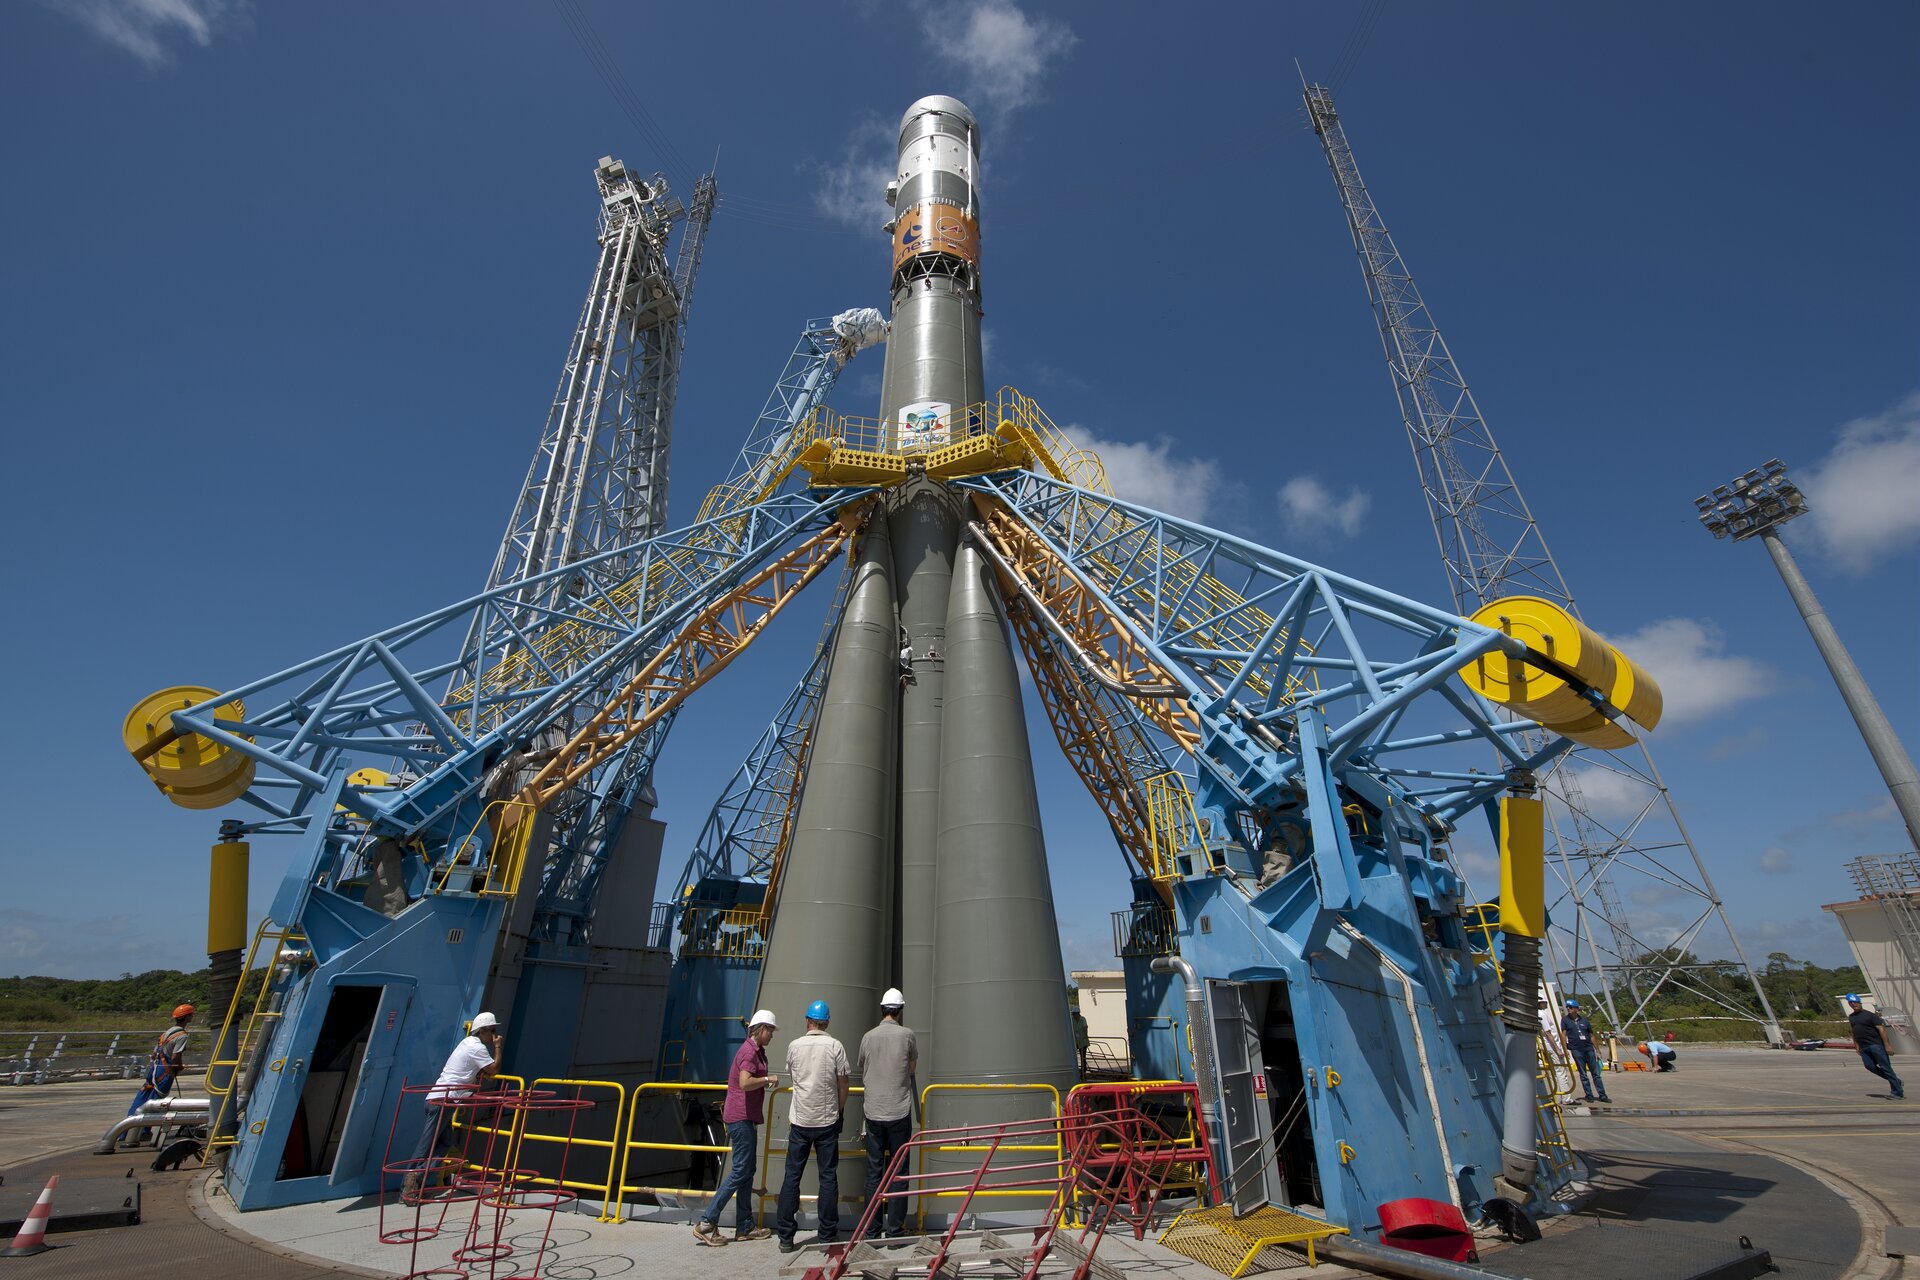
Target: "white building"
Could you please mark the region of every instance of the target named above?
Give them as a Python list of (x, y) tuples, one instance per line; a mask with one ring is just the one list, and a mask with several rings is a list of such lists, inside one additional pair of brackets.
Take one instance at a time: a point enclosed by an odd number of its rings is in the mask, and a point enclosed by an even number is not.
[(1920, 1052), (1920, 1038), (1915, 1035), (1914, 1018), (1920, 1015), (1920, 857), (1895, 855), (1856, 858), (1847, 866), (1861, 897), (1822, 906), (1837, 920), (1867, 981), (1875, 1007), (1890, 1024), (1889, 1048), (1894, 1052)]
[(1079, 1009), (1089, 1026), (1089, 1066), (1097, 1070), (1131, 1070), (1131, 1061), (1126, 1004), (1124, 972), (1119, 970), (1074, 971), (1070, 976), (1079, 990)]

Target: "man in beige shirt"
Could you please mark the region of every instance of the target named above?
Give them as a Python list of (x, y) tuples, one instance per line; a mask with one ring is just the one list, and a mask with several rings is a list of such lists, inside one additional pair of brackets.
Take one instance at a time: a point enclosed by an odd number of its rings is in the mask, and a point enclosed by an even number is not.
[(785, 1175), (778, 1201), (776, 1228), (781, 1252), (795, 1252), (800, 1182), (811, 1152), (818, 1152), (819, 1166), (817, 1209), (820, 1233), (808, 1243), (830, 1243), (838, 1238), (838, 1202), (837, 1165), (839, 1140), (850, 1083), (850, 1067), (843, 1045), (828, 1034), (830, 1011), (826, 1000), (814, 1000), (806, 1010), (807, 1032), (787, 1046), (786, 1073), (792, 1083), (789, 1135), (787, 1141)]

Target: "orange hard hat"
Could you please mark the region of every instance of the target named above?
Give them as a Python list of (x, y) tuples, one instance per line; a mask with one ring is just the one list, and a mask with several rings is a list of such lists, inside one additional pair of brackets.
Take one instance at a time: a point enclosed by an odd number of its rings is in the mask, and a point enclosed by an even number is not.
[(179, 1004), (173, 1011), (172, 1016), (175, 1020), (192, 1017), (196, 1011), (195, 1006), (190, 1003)]

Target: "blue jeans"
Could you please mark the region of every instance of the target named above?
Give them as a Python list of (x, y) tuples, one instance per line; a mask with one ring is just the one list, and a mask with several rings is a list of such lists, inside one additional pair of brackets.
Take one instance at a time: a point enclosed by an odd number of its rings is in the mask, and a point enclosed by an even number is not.
[(776, 1233), (783, 1240), (792, 1240), (796, 1234), (800, 1182), (811, 1152), (818, 1151), (819, 1165), (817, 1210), (820, 1235), (831, 1238), (838, 1233), (838, 1198), (837, 1167), (839, 1140), (839, 1126), (808, 1127), (791, 1124), (788, 1135), (784, 1179), (778, 1202)]
[[(880, 1182), (894, 1156), (912, 1137), (912, 1121), (910, 1115), (891, 1121), (866, 1120), (867, 1175), (864, 1199), (870, 1205), (880, 1188)], [(906, 1195), (888, 1200), (883, 1221), (877, 1218), (872, 1225), (874, 1232), (900, 1233), (904, 1231), (908, 1202)], [(903, 1172), (911, 1172), (903, 1165)]]
[(1596, 1096), (1603, 1101), (1608, 1100), (1596, 1047), (1590, 1045), (1570, 1047), (1569, 1054), (1575, 1066), (1577, 1078), (1587, 1096), (1591, 1098)]
[(1904, 1097), (1904, 1088), (1901, 1080), (1893, 1070), (1888, 1052), (1883, 1044), (1857, 1046), (1864, 1066), (1871, 1073), (1887, 1081), (1890, 1086), (1894, 1097)]
[(753, 1230), (756, 1224), (751, 1191), (756, 1167), (756, 1125), (747, 1119), (727, 1122), (727, 1132), (731, 1147), (731, 1161), (728, 1171), (702, 1217), (708, 1225), (716, 1227), (721, 1213), (729, 1197), (735, 1198), (736, 1231), (743, 1233)]

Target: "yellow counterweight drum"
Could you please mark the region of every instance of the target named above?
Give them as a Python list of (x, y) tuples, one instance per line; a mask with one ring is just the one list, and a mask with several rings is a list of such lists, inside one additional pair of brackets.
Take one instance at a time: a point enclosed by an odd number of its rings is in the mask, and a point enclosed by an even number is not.
[(1472, 621), (1520, 640), (1528, 649), (1522, 657), (1491, 652), (1461, 672), (1462, 679), (1475, 691), (1583, 745), (1612, 750), (1630, 745), (1635, 739), (1625, 728), (1582, 696), (1581, 689), (1598, 693), (1614, 708), (1648, 730), (1658, 725), (1664, 707), (1659, 687), (1647, 673), (1560, 606), (1536, 597), (1519, 596), (1492, 601), (1473, 615)]
[[(1490, 602), (1474, 614), (1471, 621), (1504, 633), (1525, 644), (1530, 653), (1543, 655), (1582, 685), (1604, 692), (1612, 687), (1615, 674), (1614, 651), (1598, 635), (1558, 605), (1537, 597), (1515, 596)], [(1497, 653), (1487, 655), (1462, 673), (1468, 684), (1486, 696), (1548, 726), (1580, 720), (1592, 711), (1591, 705), (1560, 674), (1520, 658)]]
[[(248, 789), (254, 778), (254, 760), (230, 747), (193, 733), (176, 733), (171, 720), (172, 713), (216, 698), (219, 691), (194, 685), (165, 688), (141, 700), (129, 713), (123, 725), (123, 743), (152, 781), (174, 804), (191, 809), (213, 809), (236, 799)], [(220, 719), (237, 720), (244, 718), (244, 705), (236, 699), (216, 709)]]

